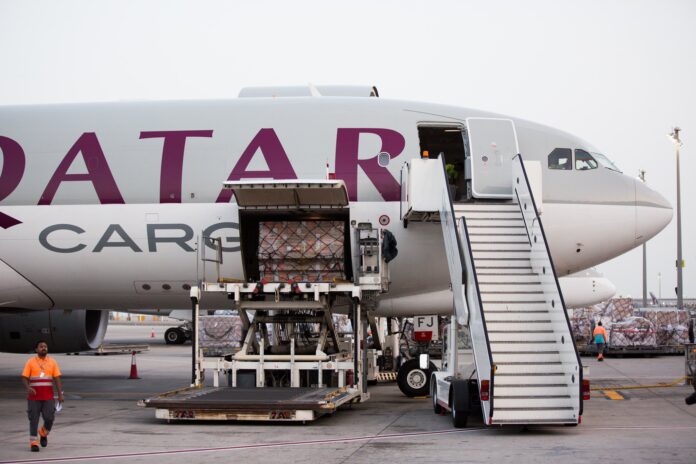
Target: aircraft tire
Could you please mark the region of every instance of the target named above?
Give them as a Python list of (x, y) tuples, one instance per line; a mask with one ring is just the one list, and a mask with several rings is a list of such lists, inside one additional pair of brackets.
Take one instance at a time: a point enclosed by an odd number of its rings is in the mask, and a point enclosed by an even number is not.
[(397, 384), (402, 393), (408, 397), (427, 396), (430, 392), (430, 379), (432, 372), (437, 370), (436, 366), (431, 362), (427, 371), (420, 368), (418, 359), (411, 359), (401, 365), (397, 375)]
[(170, 328), (165, 331), (164, 337), (166, 344), (183, 344), (186, 339), (184, 332), (178, 328)]

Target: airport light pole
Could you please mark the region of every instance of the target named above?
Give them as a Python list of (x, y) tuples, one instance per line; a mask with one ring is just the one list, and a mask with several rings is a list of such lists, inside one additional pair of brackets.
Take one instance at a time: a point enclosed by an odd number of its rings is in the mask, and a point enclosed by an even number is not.
[(682, 252), (681, 227), (680, 188), (680, 149), (683, 145), (679, 137), (681, 129), (678, 127), (674, 127), (672, 131), (668, 136), (675, 145), (676, 151), (676, 177), (677, 199), (677, 259), (676, 263), (677, 267), (677, 309), (683, 309), (683, 292), (682, 269), (683, 265)]
[[(647, 258), (646, 243), (644, 242), (642, 246), (643, 260), (643, 287), (642, 291), (643, 301), (643, 307), (646, 308), (647, 306)], [(639, 177), (644, 184), (645, 182), (645, 176), (646, 170), (639, 170)]]
[[(661, 272), (658, 272), (658, 284), (659, 290), (658, 295), (659, 300), (663, 299), (662, 298), (662, 292), (661, 294), (662, 286), (662, 279)], [(658, 301), (658, 305), (660, 304)]]

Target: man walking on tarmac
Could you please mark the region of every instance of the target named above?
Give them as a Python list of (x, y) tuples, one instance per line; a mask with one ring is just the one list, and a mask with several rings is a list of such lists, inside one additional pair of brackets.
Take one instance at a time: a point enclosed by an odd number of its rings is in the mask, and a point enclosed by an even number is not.
[(604, 358), (603, 353), (607, 340), (607, 336), (606, 331), (602, 325), (600, 320), (595, 328), (593, 335), (595, 344), (597, 345), (597, 361), (602, 362)]
[[(48, 349), (47, 341), (39, 340), (35, 346), (36, 356), (28, 360), (22, 373), (22, 381), (28, 393), (28, 416), (30, 423), (30, 449), (34, 452), (40, 451), (39, 444), (45, 448), (48, 443), (48, 436), (53, 424), (56, 407), (54, 398), (53, 383), (55, 383), (58, 394), (58, 400), (61, 405), (64, 400), (61, 379), (61, 373), (56, 361), (47, 355)], [(44, 417), (44, 423), (40, 430), (38, 428), (40, 415)]]

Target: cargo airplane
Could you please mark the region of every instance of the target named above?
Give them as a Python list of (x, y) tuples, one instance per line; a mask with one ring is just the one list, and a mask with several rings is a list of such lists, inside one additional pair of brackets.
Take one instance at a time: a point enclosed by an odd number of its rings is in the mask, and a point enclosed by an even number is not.
[[(230, 191), (221, 187), (226, 180), (327, 178), (327, 172), (346, 183), (352, 217), (388, 228), (397, 238), (399, 254), (391, 266), (391, 287), (378, 304), (380, 315), (451, 314), (452, 300), (442, 236), (431, 226), (413, 223), (404, 228), (400, 219), (400, 168), (411, 159), (441, 153), (456, 172), (455, 200), (464, 202), (476, 196), (470, 173), (482, 141), (508, 140), (516, 149), (475, 165), (495, 173), (515, 151), (542, 164), (543, 221), (558, 276), (567, 276), (609, 260), (649, 240), (670, 222), (673, 210), (664, 197), (636, 179), (621, 172), (611, 161), (582, 139), (552, 128), (519, 119), (459, 107), (381, 99), (373, 87), (245, 88), (239, 98), (230, 100), (0, 106), (0, 351), (28, 352), (37, 338), (49, 338), (53, 351), (76, 351), (97, 347), (105, 336), (108, 310), (172, 309), (189, 307), (189, 291), (202, 277), (200, 264), (201, 236), (221, 237), (224, 251), (223, 275), (243, 278), (237, 208)], [(570, 307), (589, 304), (611, 296), (614, 287), (597, 275), (561, 278)], [(509, 121), (508, 129), (483, 137), (473, 122), (485, 119)], [(207, 308), (226, 308), (226, 299), (210, 297), (202, 302)], [(501, 178), (490, 182), (510, 183), (503, 169)]]

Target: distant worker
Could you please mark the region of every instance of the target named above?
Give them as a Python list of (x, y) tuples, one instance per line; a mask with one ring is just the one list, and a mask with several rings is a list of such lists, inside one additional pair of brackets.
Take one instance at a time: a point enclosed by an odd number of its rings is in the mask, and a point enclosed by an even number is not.
[(606, 331), (602, 325), (602, 321), (599, 321), (593, 332), (594, 341), (597, 347), (597, 361), (602, 362), (604, 358), (603, 356), (603, 352), (608, 339)]
[[(58, 399), (60, 406), (64, 401), (60, 370), (56, 361), (47, 355), (48, 351), (47, 341), (39, 340), (35, 346), (36, 356), (28, 360), (22, 373), (22, 381), (28, 393), (28, 416), (30, 424), (30, 449), (34, 452), (40, 451), (39, 444), (45, 448), (48, 443), (48, 435), (53, 425), (56, 408), (53, 386), (54, 382), (58, 393)], [(38, 428), (40, 416), (43, 416), (44, 423), (40, 430)]]

